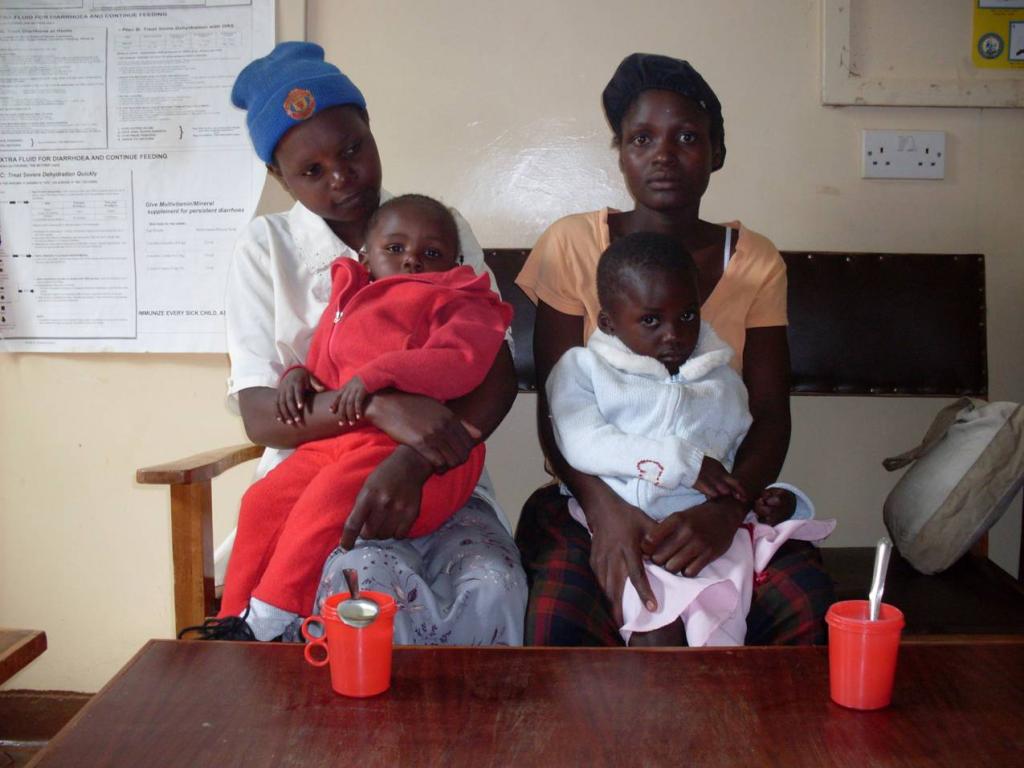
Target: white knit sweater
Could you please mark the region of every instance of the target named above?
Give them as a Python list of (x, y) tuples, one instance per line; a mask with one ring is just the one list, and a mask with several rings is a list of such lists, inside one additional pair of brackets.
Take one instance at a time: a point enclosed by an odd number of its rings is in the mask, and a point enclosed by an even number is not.
[(600, 477), (622, 498), (658, 520), (705, 501), (705, 496), (693, 489), (705, 454), (718, 460), (731, 471), (736, 452), (751, 423), (746, 389), (740, 377), (728, 364), (734, 352), (702, 321), (697, 347), (675, 377), (656, 359), (633, 353), (617, 338), (596, 330), (585, 347), (574, 347), (565, 353), (550, 373), (546, 387), (556, 440), (565, 459), (577, 470)]

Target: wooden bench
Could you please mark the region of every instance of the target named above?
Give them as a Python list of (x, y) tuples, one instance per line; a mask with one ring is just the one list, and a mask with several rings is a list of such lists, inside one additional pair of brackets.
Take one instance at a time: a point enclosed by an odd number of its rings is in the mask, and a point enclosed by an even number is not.
[[(978, 255), (784, 252), (789, 278), (789, 335), (792, 365), (791, 393), (798, 396), (987, 397), (984, 256)], [(895, 555), (885, 597), (905, 610), (908, 634), (1024, 634), (1024, 587), (988, 559), (985, 540), (951, 569), (937, 576), (921, 576)], [(232, 466), (259, 457), (263, 448), (249, 444), (198, 454), (182, 460), (137, 470), (137, 482), (170, 486), (175, 587), (175, 613), (177, 628), (199, 623), (214, 612), (214, 594), (211, 481)], [(486, 258), (497, 279), (503, 296), (516, 307), (513, 329), (515, 362), (520, 392), (536, 391), (532, 344), (535, 308), (513, 282), (528, 252), (521, 249), (487, 250)], [(821, 551), (840, 600), (867, 594), (873, 552), (871, 548), (825, 548)]]

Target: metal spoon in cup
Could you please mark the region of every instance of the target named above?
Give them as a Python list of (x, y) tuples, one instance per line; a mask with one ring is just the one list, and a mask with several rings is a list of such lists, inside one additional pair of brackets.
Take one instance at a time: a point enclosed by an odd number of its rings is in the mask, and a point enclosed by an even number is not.
[(336, 609), (338, 617), (343, 623), (355, 628), (362, 628), (367, 626), (377, 618), (380, 608), (378, 604), (372, 600), (359, 597), (358, 575), (356, 569), (343, 569), (343, 574), (349, 587), (350, 597), (339, 604)]
[(887, 537), (883, 537), (877, 542), (872, 581), (869, 593), (869, 621), (877, 621), (879, 617), (886, 576), (892, 545), (891, 541)]

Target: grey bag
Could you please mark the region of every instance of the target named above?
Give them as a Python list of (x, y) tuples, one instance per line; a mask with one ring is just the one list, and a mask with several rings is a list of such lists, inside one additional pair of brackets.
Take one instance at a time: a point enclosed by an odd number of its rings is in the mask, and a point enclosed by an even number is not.
[(918, 571), (927, 574), (940, 572), (955, 563), (1001, 516), (1024, 482), (1024, 407), (1010, 402), (989, 403), (963, 398), (939, 411), (919, 446), (901, 455), (883, 460), (883, 467), (892, 471), (913, 463), (887, 497), (883, 510), (884, 521), (894, 543), (906, 560)]

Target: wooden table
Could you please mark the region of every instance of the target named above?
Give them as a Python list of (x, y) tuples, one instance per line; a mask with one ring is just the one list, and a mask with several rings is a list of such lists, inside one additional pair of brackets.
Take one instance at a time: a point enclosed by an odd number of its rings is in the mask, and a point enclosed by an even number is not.
[(45, 651), (47, 646), (45, 632), (30, 630), (6, 629), (0, 628), (0, 683), (4, 682), (26, 666)]
[(843, 709), (828, 700), (826, 648), (747, 648), (723, 650), (531, 649), (395, 649), (392, 689), (370, 700), (345, 699), (331, 692), (326, 671), (305, 664), (300, 647), (277, 644), (151, 641), (30, 764), (41, 766), (454, 766), (754, 766), (950, 766), (1019, 764), (1024, 751), (1024, 643), (906, 644), (901, 648), (893, 706), (883, 711), (860, 712)]

